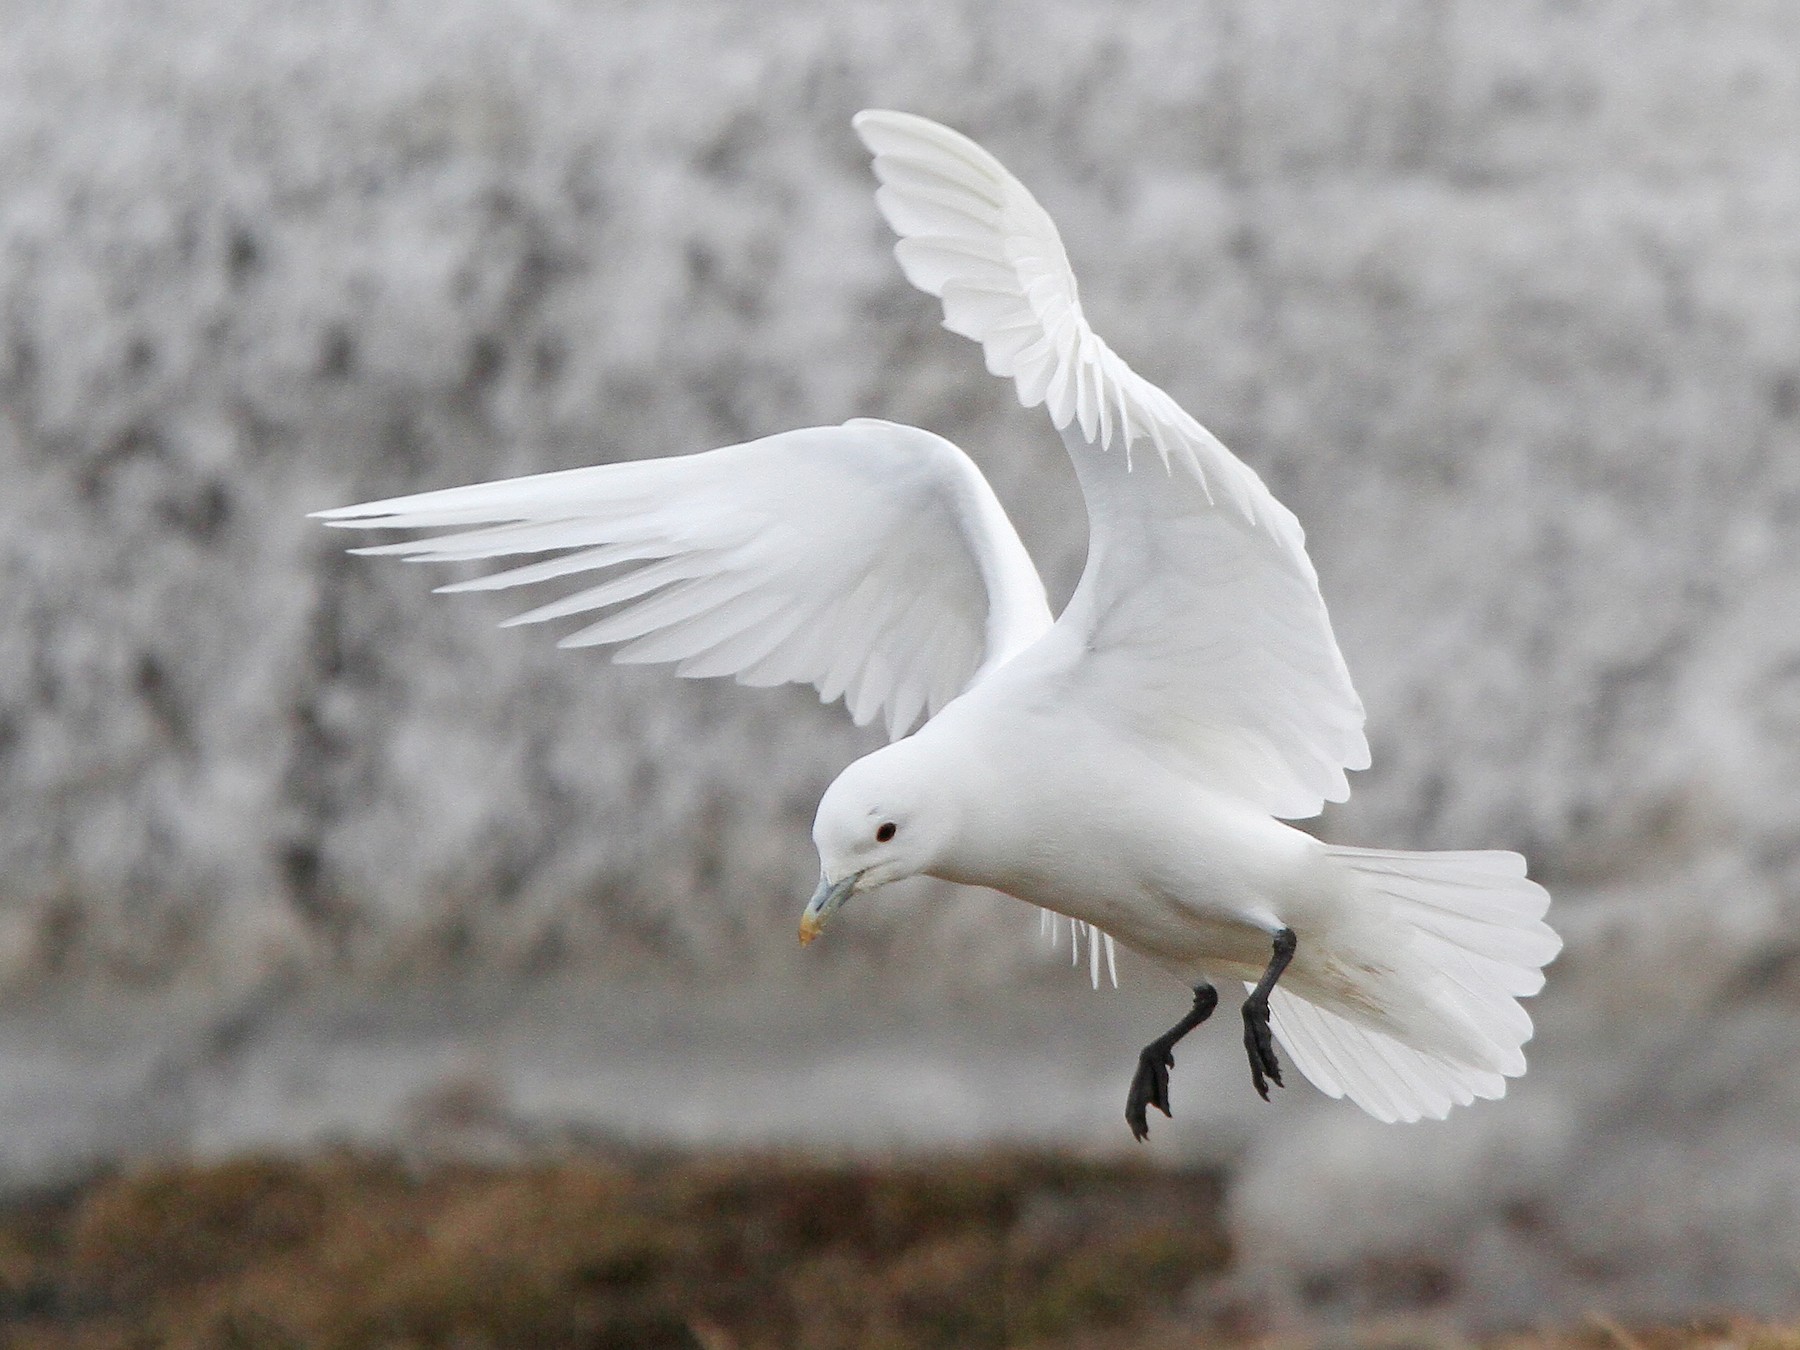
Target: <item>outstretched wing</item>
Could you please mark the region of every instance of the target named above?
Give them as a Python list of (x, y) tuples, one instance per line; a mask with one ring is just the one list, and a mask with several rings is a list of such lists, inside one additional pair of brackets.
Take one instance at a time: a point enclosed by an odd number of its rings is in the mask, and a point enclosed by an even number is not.
[(1304, 817), (1349, 794), (1345, 770), (1368, 766), (1362, 710), (1330, 626), (1300, 525), (1253, 472), (1162, 391), (1131, 370), (1087, 325), (1063, 244), (1048, 214), (998, 161), (967, 138), (927, 119), (888, 111), (864, 111), (854, 125), (874, 157), (878, 206), (901, 238), (895, 252), (909, 280), (943, 302), (946, 327), (981, 344), (991, 373), (1014, 378), (1023, 406), (1045, 404), (1074, 461), (1090, 517), (1091, 549), (1078, 589), (1040, 654), (1073, 698), (1197, 777), (1285, 817)]
[(916, 428), (862, 418), (839, 427), (808, 428), (694, 455), (609, 464), (445, 490), (314, 513), (331, 526), (452, 532), (352, 551), (437, 562), (553, 554), (549, 559), (438, 588), (445, 592), (499, 590), (604, 570), (606, 579), (506, 621), (515, 625), (601, 613), (558, 644), (566, 648), (620, 643), (612, 657), (620, 662), (674, 662), (685, 677), (731, 675), (744, 684), (812, 683), (826, 702), (842, 697), (859, 726), (882, 711), (890, 737), (900, 736), (1051, 627), (1042, 584), (1002, 507), (975, 465), (951, 442)]

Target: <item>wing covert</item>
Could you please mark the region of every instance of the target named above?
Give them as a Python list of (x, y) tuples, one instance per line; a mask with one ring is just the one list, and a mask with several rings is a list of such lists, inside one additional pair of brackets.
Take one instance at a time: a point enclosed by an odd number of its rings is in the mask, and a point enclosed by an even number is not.
[[(1088, 326), (1062, 240), (1046, 211), (993, 156), (957, 132), (911, 114), (865, 110), (853, 124), (874, 157), (878, 206), (901, 239), (895, 252), (909, 280), (943, 302), (946, 328), (982, 344), (990, 372), (1014, 379), (1023, 406), (1045, 405), (1073, 460), (1088, 508), (1091, 536), (1088, 563), (1074, 596), (1037, 659), (1056, 664), (1056, 677), (1092, 711), (1203, 779), (1288, 818), (1316, 814), (1324, 802), (1349, 795), (1345, 770), (1368, 766), (1363, 712), (1329, 623), (1299, 522), (1250, 469), (1160, 389), (1138, 375)], [(1143, 440), (1155, 448), (1159, 473), (1134, 465), (1133, 447)]]
[(917, 428), (861, 418), (839, 427), (806, 428), (700, 454), (608, 464), (426, 493), (314, 513), (332, 527), (451, 531), (352, 551), (434, 563), (549, 554), (546, 559), (437, 588), (443, 592), (500, 590), (600, 572), (604, 579), (505, 621), (510, 626), (584, 615), (590, 622), (558, 643), (565, 648), (613, 644), (616, 662), (672, 662), (685, 677), (729, 675), (746, 684), (811, 683), (827, 703), (841, 697), (859, 726), (884, 713), (889, 736), (898, 738), (1051, 626), (1041, 581), (991, 488), (967, 456), (950, 442)]

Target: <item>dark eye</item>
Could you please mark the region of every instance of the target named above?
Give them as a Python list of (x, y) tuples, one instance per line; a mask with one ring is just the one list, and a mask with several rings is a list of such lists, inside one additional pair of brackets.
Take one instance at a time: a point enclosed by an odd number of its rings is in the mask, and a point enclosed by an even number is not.
[(877, 842), (884, 843), (891, 841), (897, 833), (897, 825), (892, 822), (885, 822), (878, 827), (875, 836)]

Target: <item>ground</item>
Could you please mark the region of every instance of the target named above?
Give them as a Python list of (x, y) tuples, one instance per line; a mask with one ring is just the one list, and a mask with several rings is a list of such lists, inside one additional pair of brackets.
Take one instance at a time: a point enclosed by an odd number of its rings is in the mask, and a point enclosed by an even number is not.
[[(109, 1350), (127, 1347), (332, 1347), (693, 1347), (697, 1349), (1033, 1346), (1041, 1350), (1152, 1350), (1202, 1344), (1319, 1345), (1319, 1337), (1276, 1337), (1256, 1309), (1217, 1293), (1233, 1258), (1220, 1221), (1224, 1179), (1216, 1172), (1018, 1152), (926, 1161), (832, 1163), (775, 1155), (656, 1155), (595, 1147), (580, 1156), (518, 1168), (412, 1167), (401, 1159), (343, 1155), (306, 1162), (246, 1159), (211, 1166), (163, 1165), (93, 1178), (60, 1192), (15, 1201), (0, 1218), (0, 1343), (18, 1350)], [(1797, 1350), (1800, 1332), (1736, 1323), (1629, 1329), (1597, 1316), (1573, 1331), (1488, 1338), (1495, 1350), (1687, 1350), (1691, 1347)], [(1340, 1329), (1331, 1344), (1467, 1346), (1447, 1327), (1411, 1322)]]

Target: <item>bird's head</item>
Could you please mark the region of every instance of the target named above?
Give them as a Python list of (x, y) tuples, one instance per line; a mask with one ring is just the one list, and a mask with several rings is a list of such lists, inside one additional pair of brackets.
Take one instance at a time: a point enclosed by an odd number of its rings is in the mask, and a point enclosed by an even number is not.
[(817, 937), (827, 920), (853, 896), (928, 871), (944, 843), (947, 825), (940, 795), (927, 792), (927, 775), (915, 742), (909, 739), (887, 746), (851, 764), (830, 786), (819, 803), (812, 834), (820, 857), (821, 880), (801, 919), (800, 938), (803, 946)]

